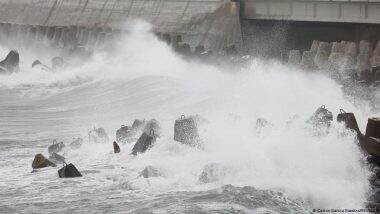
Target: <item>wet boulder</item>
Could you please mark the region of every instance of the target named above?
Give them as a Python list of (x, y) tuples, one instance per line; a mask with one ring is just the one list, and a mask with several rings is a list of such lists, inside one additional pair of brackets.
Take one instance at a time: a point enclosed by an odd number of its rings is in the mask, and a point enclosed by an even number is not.
[(32, 163), (32, 168), (35, 169), (43, 168), (51, 166), (52, 167), (56, 167), (56, 164), (55, 164), (46, 158), (41, 154), (37, 154), (34, 159)]
[(3, 61), (0, 62), (0, 74), (1, 72), (6, 73), (10, 73), (17, 72), (19, 69), (19, 53), (15, 50), (11, 50)]
[(114, 153), (120, 153), (120, 148), (118, 144), (114, 141), (113, 144)]
[(204, 166), (204, 167), (198, 180), (199, 180), (200, 183), (209, 183), (218, 181), (224, 177), (225, 177), (227, 169), (223, 166), (221, 164), (215, 163), (211, 163)]
[(174, 129), (174, 140), (178, 142), (192, 146), (196, 146), (199, 142), (200, 140), (198, 131), (198, 127), (196, 118), (193, 116), (186, 118), (183, 114), (180, 119), (175, 120)]
[(98, 143), (107, 143), (109, 140), (108, 136), (104, 128), (95, 128), (88, 133), (89, 137), (89, 141), (91, 142)]
[(60, 153), (58, 152), (62, 151), (63, 148), (65, 148), (65, 144), (62, 142), (58, 143), (56, 142), (58, 141), (54, 140), (52, 145), (49, 146), (48, 149), (49, 154), (56, 153)]
[(50, 160), (56, 164), (60, 164), (65, 163), (65, 157), (62, 156), (56, 153), (52, 153), (49, 157), (49, 161)]
[(140, 172), (140, 176), (146, 178), (156, 177), (160, 177), (163, 176), (160, 171), (152, 166), (147, 166), (145, 169)]
[(321, 128), (322, 127), (328, 127), (330, 126), (332, 121), (333, 121), (333, 116), (331, 111), (327, 110), (325, 106), (323, 105), (317, 109), (313, 115), (307, 122), (311, 124), (315, 127)]
[(72, 163), (68, 164), (69, 165), (64, 164), (64, 166), (60, 169), (58, 170), (58, 174), (60, 178), (65, 178), (78, 177), (82, 177), (81, 173), (78, 170)]
[(145, 132), (143, 132), (139, 139), (137, 141), (132, 150), (132, 154), (135, 155), (146, 152), (148, 149), (152, 147), (156, 140), (156, 138), (153, 128), (149, 134), (148, 134)]
[(70, 148), (73, 149), (78, 149), (82, 146), (83, 142), (83, 139), (81, 138), (77, 138), (73, 140), (69, 145)]

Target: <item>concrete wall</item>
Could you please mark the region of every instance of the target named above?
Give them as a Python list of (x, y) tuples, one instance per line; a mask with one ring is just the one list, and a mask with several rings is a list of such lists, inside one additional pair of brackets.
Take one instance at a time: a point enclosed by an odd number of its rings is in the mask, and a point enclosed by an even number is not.
[(41, 26), (45, 27), (50, 26), (56, 27), (61, 26), (80, 26), (88, 28), (103, 28), (108, 27), (120, 29), (127, 28), (126, 22), (137, 19), (141, 19), (151, 23), (154, 31), (166, 33), (180, 34), (184, 37), (184, 41), (194, 46), (200, 44), (205, 45), (207, 49), (219, 50), (231, 43), (241, 43), (241, 36), (239, 20), (239, 4), (230, 2), (225, 0), (0, 0), (0, 23), (10, 23), (14, 25)]

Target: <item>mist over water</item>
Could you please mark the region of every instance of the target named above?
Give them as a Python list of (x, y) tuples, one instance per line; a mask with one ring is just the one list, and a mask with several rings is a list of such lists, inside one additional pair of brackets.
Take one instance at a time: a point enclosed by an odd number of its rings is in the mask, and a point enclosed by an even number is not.
[[(3, 175), (0, 181), (0, 212), (25, 212), (42, 209), (48, 212), (158, 212), (236, 212), (259, 213), (264, 211), (304, 213), (313, 208), (363, 208), (369, 189), (368, 178), (370, 174), (353, 133), (346, 130), (334, 120), (328, 135), (317, 136), (305, 121), (323, 104), (336, 116), (340, 109), (355, 113), (361, 130), (365, 129), (367, 117), (379, 116), (380, 112), (367, 100), (350, 97), (344, 94), (339, 84), (323, 75), (310, 73), (293, 68), (276, 61), (253, 59), (247, 67), (229, 71), (195, 60), (187, 60), (175, 54), (168, 45), (158, 40), (151, 32), (148, 24), (137, 22), (129, 33), (118, 40), (112, 48), (95, 52), (90, 59), (73, 58), (74, 65), (54, 74), (30, 68), (31, 62), (36, 59), (47, 62), (57, 51), (46, 48), (41, 51), (20, 46), (21, 72), (0, 77), (0, 170)], [(113, 154), (111, 142), (107, 144), (92, 144), (87, 141), (87, 132), (94, 126), (105, 128), (112, 142), (121, 124), (131, 124), (135, 118), (147, 119), (154, 118), (160, 122), (162, 132), (154, 147), (144, 154), (135, 157), (129, 154), (133, 146), (129, 144), (121, 145), (121, 154)], [(73, 137), (83, 137), (86, 141), (80, 150), (66, 150), (67, 160), (75, 164), (84, 176), (77, 179), (58, 179), (57, 168), (49, 168), (30, 174), (32, 161), (36, 153), (47, 153), (47, 147), (55, 137), (69, 144)], [(183, 115), (199, 114), (210, 122), (201, 126), (201, 137), (204, 144), (203, 149), (192, 148), (173, 141), (173, 121)], [(198, 181), (203, 169), (209, 163), (218, 163), (222, 171), (217, 181), (205, 184)], [(148, 165), (158, 168), (164, 177), (148, 178), (139, 177), (139, 173)], [(273, 125), (257, 133), (255, 126), (257, 118), (265, 118)], [(1, 47), (1, 56), (5, 56), (8, 47)]]

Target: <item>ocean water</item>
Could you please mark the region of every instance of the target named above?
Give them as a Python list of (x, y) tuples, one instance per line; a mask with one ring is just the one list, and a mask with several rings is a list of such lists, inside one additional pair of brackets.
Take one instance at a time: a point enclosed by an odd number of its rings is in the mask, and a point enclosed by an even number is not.
[[(170, 47), (156, 38), (146, 23), (136, 23), (128, 34), (122, 36), (113, 48), (96, 51), (90, 59), (72, 58), (68, 61), (73, 65), (53, 74), (29, 67), (35, 58), (45, 62), (60, 51), (38, 44), (26, 45), (21, 42), (17, 43), (21, 58), (21, 72), (0, 76), (0, 213), (310, 213), (315, 209), (364, 208), (370, 189), (368, 179), (370, 172), (353, 134), (334, 120), (327, 135), (316, 135), (305, 121), (323, 104), (336, 116), (341, 108), (356, 115), (360, 128), (364, 131), (367, 118), (380, 115), (378, 108), (379, 95), (375, 92), (371, 99), (349, 96), (344, 93), (341, 85), (323, 74), (311, 73), (274, 61), (252, 58), (248, 66), (227, 70), (195, 60), (186, 60), (172, 51)], [(155, 118), (160, 122), (161, 133), (154, 146), (145, 153), (136, 156), (130, 155), (133, 144), (121, 144), (121, 153), (113, 154), (112, 144), (117, 129), (123, 124), (131, 124), (136, 118), (143, 119)], [(31, 164), (35, 154), (41, 153), (48, 157), (47, 148), (55, 138), (68, 144), (76, 137), (83, 137), (84, 145), (78, 150), (66, 149), (63, 153), (69, 163), (73, 163), (82, 173), (82, 178), (58, 179), (57, 170), (62, 166), (45, 168), (32, 173)], [(200, 115), (209, 122), (199, 127), (203, 144), (202, 148), (189, 147), (173, 140), (173, 122), (182, 115)], [(87, 132), (95, 126), (105, 128), (111, 141), (106, 144), (96, 144), (89, 142)], [(205, 165), (216, 164), (219, 171), (213, 182), (205, 183), (199, 180)], [(138, 176), (146, 166), (154, 166), (163, 176), (148, 178)], [(255, 127), (257, 118), (265, 118), (273, 125), (258, 133)], [(9, 49), (9, 45), (2, 45), (0, 53), (4, 57)]]

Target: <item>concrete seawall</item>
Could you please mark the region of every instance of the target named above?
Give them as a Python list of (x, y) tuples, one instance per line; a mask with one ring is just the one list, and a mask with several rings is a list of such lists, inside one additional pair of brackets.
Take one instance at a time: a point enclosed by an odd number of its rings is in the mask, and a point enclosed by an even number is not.
[(138, 19), (144, 20), (151, 23), (155, 32), (177, 34), (182, 35), (184, 42), (188, 43), (193, 47), (200, 45), (204, 45), (206, 49), (221, 50), (229, 44), (237, 44), (237, 46), (242, 43), (239, 19), (239, 3), (220, 0), (162, 0), (158, 1), (154, 0), (45, 0), (36, 1), (32, 0), (0, 0), (0, 23), (8, 23), (13, 25), (34, 26), (41, 28), (54, 27), (52, 28), (74, 26), (78, 28), (99, 29), (112, 29), (127, 30), (126, 22)]

